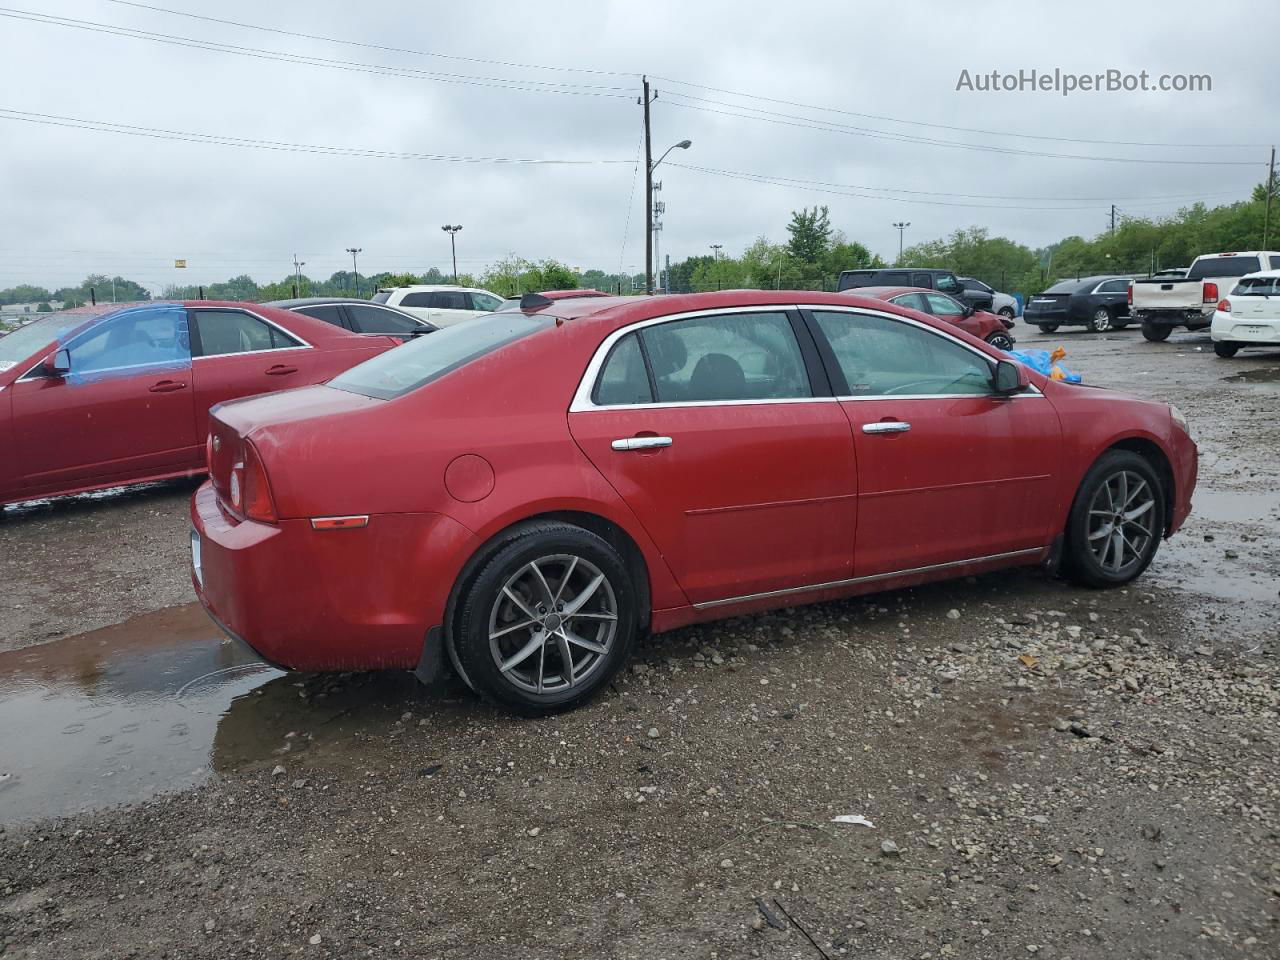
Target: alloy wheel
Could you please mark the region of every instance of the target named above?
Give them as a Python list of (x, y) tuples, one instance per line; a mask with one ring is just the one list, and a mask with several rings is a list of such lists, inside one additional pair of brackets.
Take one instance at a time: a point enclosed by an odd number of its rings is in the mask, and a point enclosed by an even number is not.
[(1119, 575), (1133, 567), (1142, 564), (1157, 533), (1154, 526), (1158, 511), (1156, 507), (1156, 492), (1146, 479), (1129, 470), (1121, 470), (1108, 477), (1097, 489), (1090, 504), (1088, 523), (1088, 547), (1102, 570)]
[(503, 585), (491, 609), (488, 627), (490, 653), (501, 675), (519, 689), (536, 694), (564, 692), (587, 683), (605, 660), (617, 637), (618, 605), (613, 587), (602, 571), (587, 559), (566, 553), (537, 558), (516, 570)]
[(1112, 320), (1110, 312), (1105, 308), (1099, 308), (1093, 316), (1090, 326), (1094, 332), (1106, 332), (1112, 328)]
[(1006, 334), (994, 334), (987, 340), (988, 344), (1001, 350), (1007, 351), (1012, 350), (1015, 345), (1013, 339)]

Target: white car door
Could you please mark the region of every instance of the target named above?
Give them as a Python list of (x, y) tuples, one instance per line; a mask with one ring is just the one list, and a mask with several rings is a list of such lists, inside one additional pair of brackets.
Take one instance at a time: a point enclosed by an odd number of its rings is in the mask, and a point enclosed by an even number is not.
[(470, 295), (465, 291), (435, 291), (431, 295), (431, 307), (427, 319), (438, 326), (451, 326), (477, 315), (471, 308)]
[(432, 311), (431, 304), (434, 293), (422, 291), (410, 291), (403, 294), (398, 302), (394, 302), (395, 298), (389, 304), (423, 320), (432, 321)]

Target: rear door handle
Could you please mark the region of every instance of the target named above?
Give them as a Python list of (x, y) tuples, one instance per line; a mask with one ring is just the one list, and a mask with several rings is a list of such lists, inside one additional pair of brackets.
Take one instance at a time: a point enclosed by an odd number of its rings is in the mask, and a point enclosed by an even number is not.
[(266, 370), (266, 375), (277, 376), (292, 374), (297, 372), (297, 368), (281, 364), (275, 364)]
[(624, 452), (668, 447), (672, 445), (673, 441), (671, 437), (657, 436), (638, 436), (613, 440), (611, 445), (613, 450)]
[(188, 385), (184, 382), (169, 380), (163, 380), (156, 383), (149, 388), (149, 392), (162, 393), (173, 392), (179, 390), (185, 389)]
[(911, 424), (906, 422), (896, 421), (880, 421), (882, 422), (869, 423), (862, 425), (862, 431), (867, 434), (880, 434), (903, 433), (911, 430)]

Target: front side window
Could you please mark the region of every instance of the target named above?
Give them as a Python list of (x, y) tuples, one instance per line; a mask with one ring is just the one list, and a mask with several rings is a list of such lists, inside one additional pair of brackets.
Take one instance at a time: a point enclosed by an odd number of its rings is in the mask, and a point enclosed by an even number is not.
[(191, 360), (191, 348), (186, 311), (179, 307), (158, 307), (127, 312), (104, 322), (69, 344), (71, 370), (73, 374), (93, 373), (154, 364), (185, 364)]
[(472, 292), (470, 295), (473, 309), (480, 311), (491, 312), (496, 311), (502, 303), (501, 299), (495, 296), (484, 293)]
[(813, 395), (800, 349), (786, 313), (773, 312), (754, 314), (733, 314), (682, 319), (644, 328), (640, 333), (656, 389), (656, 401), (665, 403), (804, 398)]
[(200, 346), (199, 356), (218, 356), (232, 354), (254, 352), (300, 346), (299, 342), (257, 317), (241, 311), (229, 310), (200, 310), (193, 312)]
[(369, 305), (351, 303), (347, 305), (347, 311), (356, 331), (363, 333), (374, 334), (408, 335), (426, 329), (422, 324), (409, 317), (398, 314), (393, 311)]
[(952, 293), (959, 292), (960, 286), (957, 280), (953, 275), (944, 275), (938, 276), (936, 282), (933, 286), (937, 289), (945, 292)]
[(903, 321), (858, 314), (819, 311), (814, 313), (818, 326), (830, 345), (847, 385), (847, 395), (857, 397), (986, 395), (991, 393), (992, 367), (987, 360), (946, 337)]
[(929, 312), (935, 316), (946, 317), (954, 317), (963, 316), (965, 312), (961, 305), (949, 297), (936, 293), (931, 293), (924, 295), (929, 305)]

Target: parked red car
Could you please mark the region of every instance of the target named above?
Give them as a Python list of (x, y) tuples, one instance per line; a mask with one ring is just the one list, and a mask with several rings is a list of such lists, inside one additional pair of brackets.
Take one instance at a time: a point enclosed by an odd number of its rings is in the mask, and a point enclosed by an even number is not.
[(1009, 332), (1015, 323), (991, 312), (975, 310), (973, 306), (941, 292), (929, 289), (909, 287), (866, 287), (856, 289), (857, 295), (873, 297), (933, 316), (953, 324), (968, 333), (1002, 350), (1013, 350), (1016, 340)]
[(200, 301), (90, 307), (48, 315), (0, 338), (0, 504), (204, 472), (208, 409), (226, 400), (320, 382), (399, 343), (391, 338), (367, 338), (293, 312), (243, 303)]
[(1076, 580), (1099, 587), (1128, 583), (1149, 565), (1161, 538), (1176, 531), (1189, 513), (1198, 457), (1181, 415), (1165, 404), (1048, 380), (949, 324), (878, 300), (838, 293), (740, 292), (570, 300), (477, 318), (375, 358), (320, 386), (221, 405), (211, 416), (211, 479), (192, 498), (193, 583), (200, 599), (219, 624), (277, 664), (310, 671), (413, 667), (431, 676), (447, 656), (472, 688), (522, 711), (548, 711), (572, 705), (596, 690), (624, 663), (638, 632), (1016, 566), (1061, 563)]

